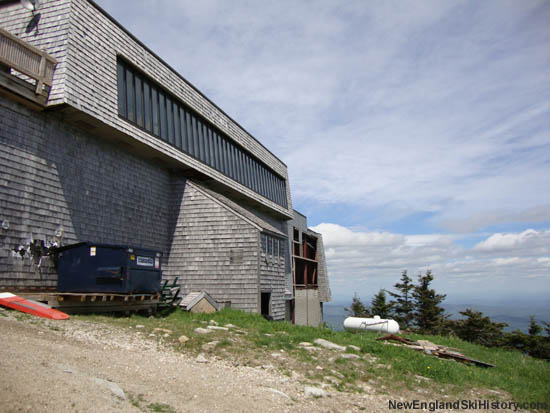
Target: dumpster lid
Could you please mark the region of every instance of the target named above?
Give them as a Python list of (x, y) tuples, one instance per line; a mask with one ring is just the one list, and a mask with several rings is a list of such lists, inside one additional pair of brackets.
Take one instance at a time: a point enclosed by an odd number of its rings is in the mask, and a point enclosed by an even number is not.
[(83, 246), (93, 247), (97, 247), (113, 249), (122, 249), (126, 250), (130, 249), (135, 250), (134, 252), (140, 251), (145, 252), (162, 255), (162, 251), (136, 246), (123, 245), (109, 244), (99, 243), (95, 243), (88, 241), (77, 243), (55, 248), (55, 252), (60, 252), (76, 248)]

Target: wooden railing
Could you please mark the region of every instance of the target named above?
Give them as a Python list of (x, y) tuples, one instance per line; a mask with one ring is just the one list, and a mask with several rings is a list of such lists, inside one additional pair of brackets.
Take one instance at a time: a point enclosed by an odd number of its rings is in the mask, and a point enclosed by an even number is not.
[[(0, 27), (0, 63), (36, 81), (35, 93), (38, 95), (48, 94), (52, 84), (54, 68), (57, 62), (55, 58), (22, 40)], [(46, 90), (43, 89), (46, 85)]]

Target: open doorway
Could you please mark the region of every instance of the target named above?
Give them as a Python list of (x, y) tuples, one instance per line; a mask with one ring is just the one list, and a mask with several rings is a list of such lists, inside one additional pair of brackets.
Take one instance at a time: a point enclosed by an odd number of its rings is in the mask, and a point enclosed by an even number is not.
[(270, 316), (271, 314), (271, 293), (269, 292), (261, 292), (261, 314), (264, 316)]

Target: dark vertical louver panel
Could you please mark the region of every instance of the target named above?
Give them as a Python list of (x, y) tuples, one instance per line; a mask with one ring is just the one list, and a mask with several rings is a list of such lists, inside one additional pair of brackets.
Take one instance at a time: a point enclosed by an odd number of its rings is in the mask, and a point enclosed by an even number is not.
[(231, 165), (233, 172), (233, 179), (239, 181), (238, 174), (238, 166), (236, 160), (236, 150), (235, 146), (231, 142), (230, 147), (231, 161)]
[(241, 184), (245, 184), (244, 167), (242, 153), (242, 151), (237, 146), (236, 150), (237, 154), (237, 158), (239, 167), (239, 181)]
[(167, 95), (166, 97), (166, 105), (167, 127), (167, 140), (170, 144), (174, 145), (175, 141), (174, 140), (174, 132), (173, 111), (172, 113), (173, 105), (172, 101)]
[(233, 166), (231, 158), (231, 144), (226, 140), (224, 141), (227, 153), (227, 174), (229, 177), (234, 178), (233, 170)]
[(205, 147), (204, 130), (204, 126), (202, 122), (201, 121), (197, 119), (197, 128), (198, 136), (197, 134), (199, 146), (199, 159), (203, 162), (205, 162)]
[(249, 168), (248, 161), (249, 160), (248, 156), (244, 153), (242, 155), (243, 161), (244, 181), (246, 186), (250, 188)]
[(232, 158), (232, 147), (231, 143), (226, 140), (225, 142), (226, 144), (227, 152), (228, 174), (231, 178), (235, 179), (234, 168), (234, 166)]
[(277, 179), (277, 189), (278, 197), (276, 202), (280, 205), (283, 205), (284, 200), (283, 198), (282, 181), (281, 179)]
[(153, 130), (153, 134), (157, 136), (160, 136), (160, 115), (158, 99), (158, 92), (156, 88), (152, 88), (151, 94), (152, 96), (152, 114)]
[(153, 132), (152, 127), (152, 119), (151, 112), (152, 108), (151, 103), (151, 92), (149, 83), (146, 81), (143, 82), (144, 98), (144, 118), (145, 126), (144, 126), (146, 130), (152, 133)]
[(238, 182), (242, 182), (241, 175), (241, 171), (239, 159), (239, 149), (235, 146), (233, 146), (233, 157), (235, 164), (236, 179)]
[(225, 139), (221, 138), (220, 138), (221, 158), (222, 167), (222, 171), (224, 174), (229, 176), (227, 162), (226, 143)]
[(140, 127), (144, 127), (144, 120), (143, 99), (143, 95), (142, 82), (140, 77), (137, 74), (135, 77), (135, 83), (136, 105), (136, 122)]
[(277, 197), (276, 192), (276, 185), (275, 181), (276, 179), (275, 175), (270, 172), (269, 174), (270, 178), (271, 186), (270, 184), (272, 196), (272, 201), (276, 202)]
[(187, 131), (188, 123), (187, 115), (186, 111), (182, 108), (180, 108), (181, 127), (182, 145), (182, 149), (184, 152), (188, 152), (188, 135)]
[(247, 157), (247, 169), (249, 184), (249, 188), (253, 190), (254, 189), (253, 186), (252, 163), (252, 159), (249, 157)]
[(193, 146), (192, 123), (192, 119), (190, 114), (187, 110), (185, 115), (186, 123), (186, 130), (187, 148), (187, 152), (192, 155)]
[(160, 92), (159, 93), (159, 102), (160, 124), (160, 134), (161, 138), (165, 141), (167, 141), (168, 137), (167, 131), (166, 110), (166, 101), (164, 93)]
[(117, 63), (117, 81), (118, 103), (118, 114), (124, 117), (127, 118), (127, 107), (126, 83), (125, 68), (119, 60)]
[(219, 141), (217, 133), (213, 131), (212, 133), (213, 137), (213, 142), (214, 162), (214, 168), (219, 171), (221, 171), (221, 169), (219, 159)]
[(213, 144), (212, 130), (209, 128), (207, 128), (207, 148), (208, 146), (207, 155), (207, 164), (212, 167), (214, 167), (214, 163)]
[(267, 198), (269, 197), (268, 187), (267, 178), (267, 173), (266, 169), (262, 166), (261, 168), (262, 176), (262, 187), (264, 196)]
[(259, 193), (258, 180), (257, 168), (257, 164), (255, 160), (253, 158), (252, 160), (252, 167), (253, 185), (253, 190)]
[(209, 137), (208, 139), (209, 132), (209, 128), (205, 125), (203, 125), (203, 135), (205, 154), (205, 163), (210, 166), (211, 162), (210, 152), (209, 143)]
[(248, 171), (247, 165), (246, 162), (247, 158), (245, 154), (241, 151), (241, 160), (243, 175), (243, 181), (244, 185), (248, 187), (249, 186), (248, 175), (247, 171)]
[(173, 102), (173, 108), (174, 126), (175, 146), (179, 149), (181, 149), (182, 145), (181, 144), (181, 129), (180, 112), (179, 107), (176, 102)]
[(128, 118), (131, 122), (135, 122), (135, 96), (134, 75), (128, 68), (126, 71), (126, 79), (127, 113)]
[(195, 152), (191, 153), (197, 158), (199, 158), (200, 153), (200, 149), (198, 139), (198, 129), (197, 120), (193, 115), (192, 117), (192, 129), (193, 147), (193, 151)]
[(218, 161), (219, 171), (225, 174), (224, 154), (223, 147), (223, 138), (220, 136), (217, 135), (218, 149)]
[(266, 184), (267, 194), (266, 194), (268, 199), (272, 200), (272, 192), (270, 175), (269, 171), (265, 170), (266, 178)]

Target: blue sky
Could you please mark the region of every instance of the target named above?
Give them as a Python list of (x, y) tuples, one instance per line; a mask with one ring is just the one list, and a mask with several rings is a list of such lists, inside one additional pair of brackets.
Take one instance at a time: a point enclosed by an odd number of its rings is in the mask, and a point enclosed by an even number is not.
[(450, 297), (501, 299), (547, 297), (550, 292), (550, 23), (550, 2), (546, 1), (287, 1), (168, 1), (136, 0), (129, 9), (126, 2), (101, 0), (97, 3), (230, 115), (288, 165), (294, 207), (309, 217), (309, 225), (324, 235), (334, 300), (349, 301), (355, 292), (367, 300), (380, 288), (389, 288), (406, 268), (412, 276), (430, 267), (436, 276), (435, 287)]

